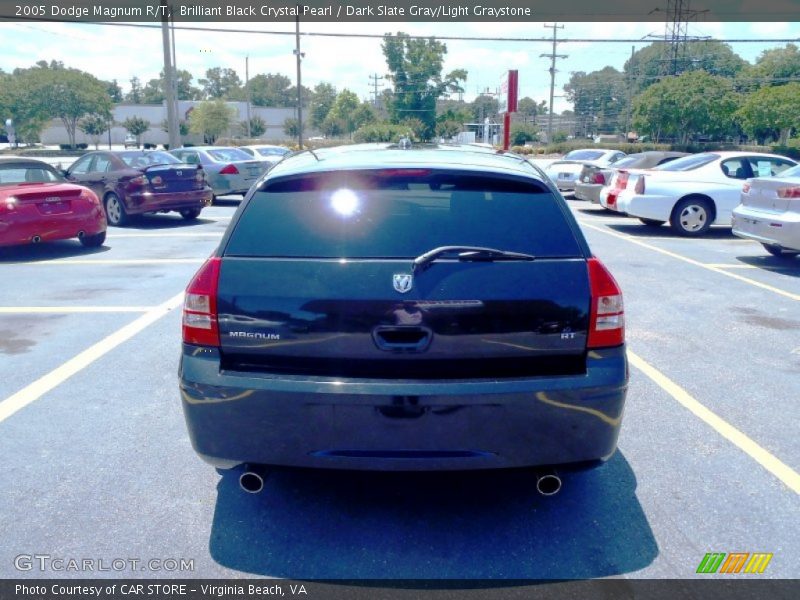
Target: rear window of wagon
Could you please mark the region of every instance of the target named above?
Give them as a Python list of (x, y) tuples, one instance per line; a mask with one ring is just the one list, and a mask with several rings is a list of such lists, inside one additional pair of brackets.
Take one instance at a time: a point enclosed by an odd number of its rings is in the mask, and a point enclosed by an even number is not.
[(560, 205), (544, 184), (534, 180), (424, 169), (383, 169), (325, 172), (267, 181), (244, 208), (223, 253), (229, 256), (307, 258), (413, 258), (435, 247), (451, 245), (482, 246), (533, 254), (539, 257), (580, 257), (581, 249)]

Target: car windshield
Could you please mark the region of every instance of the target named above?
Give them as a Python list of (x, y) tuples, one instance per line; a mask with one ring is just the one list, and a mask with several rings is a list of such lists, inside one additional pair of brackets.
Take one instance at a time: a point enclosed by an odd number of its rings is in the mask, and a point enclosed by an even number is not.
[(207, 154), (217, 161), (224, 162), (228, 162), (252, 160), (252, 157), (245, 152), (236, 148), (218, 148), (220, 149), (207, 150)]
[(276, 148), (262, 147), (256, 149), (259, 154), (263, 156), (282, 156), (290, 150), (283, 148)]
[(605, 151), (599, 150), (575, 150), (568, 153), (564, 156), (564, 159), (573, 160), (596, 160), (601, 158), (605, 153)]
[(625, 157), (614, 163), (614, 168), (621, 167), (631, 167), (636, 166), (642, 163), (646, 158), (646, 154), (633, 154)]
[(127, 166), (135, 168), (141, 168), (155, 165), (172, 164), (178, 164), (182, 162), (172, 155), (165, 152), (156, 151), (150, 152), (134, 152), (125, 152), (119, 153), (120, 158), (124, 161)]
[(6, 164), (0, 164), (0, 185), (16, 185), (28, 183), (39, 183), (62, 182), (66, 180), (60, 175), (54, 169), (48, 165), (11, 163)]
[(653, 170), (664, 171), (688, 171), (699, 168), (720, 158), (719, 155), (711, 153), (703, 153), (680, 158), (658, 166)]
[(544, 185), (534, 180), (509, 179), (459, 172), (414, 169), (406, 173), (397, 169), (370, 171), (344, 171), (280, 179), (266, 183), (246, 206), (225, 250), (226, 255), (337, 258), (414, 258), (434, 248), (454, 244), (494, 248), (544, 257), (579, 257), (581, 250), (556, 200)]

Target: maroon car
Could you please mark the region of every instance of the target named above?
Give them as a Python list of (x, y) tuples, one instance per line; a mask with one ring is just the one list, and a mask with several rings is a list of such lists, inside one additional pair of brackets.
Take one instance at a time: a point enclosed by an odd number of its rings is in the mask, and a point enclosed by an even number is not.
[(165, 151), (98, 151), (88, 153), (76, 161), (65, 173), (69, 180), (92, 189), (103, 202), (109, 225), (124, 226), (132, 216), (147, 213), (177, 211), (187, 220), (197, 219), (203, 208), (212, 203), (212, 190), (206, 183), (204, 172), (201, 166), (186, 164)]
[(13, 158), (0, 158), (0, 246), (20, 245), (73, 238), (77, 237), (85, 247), (100, 247), (106, 239), (106, 219), (98, 198), (93, 192), (83, 187), (69, 183), (51, 166), (39, 160)]

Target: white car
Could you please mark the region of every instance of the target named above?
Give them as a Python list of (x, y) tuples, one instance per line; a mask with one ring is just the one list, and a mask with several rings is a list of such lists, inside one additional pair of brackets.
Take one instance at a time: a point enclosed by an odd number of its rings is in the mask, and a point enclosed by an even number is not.
[(250, 145), (237, 147), (257, 159), (267, 162), (272, 166), (281, 160), (287, 154), (291, 152), (290, 149), (283, 146), (269, 145)]
[(762, 244), (769, 253), (775, 256), (795, 256), (800, 254), (800, 166), (782, 172), (778, 177), (763, 178), (759, 177), (747, 181), (743, 186), (741, 194), (741, 204), (733, 210), (732, 232), (739, 237), (754, 240)]
[(699, 236), (704, 234), (712, 224), (731, 226), (732, 210), (739, 204), (742, 185), (746, 179), (757, 177), (773, 177), (796, 165), (797, 161), (777, 155), (747, 152), (707, 152), (681, 158), (647, 171), (622, 171), (616, 174), (608, 187), (601, 192), (600, 199), (604, 207), (639, 218), (646, 226), (660, 226), (668, 221), (676, 233), (685, 236)]
[(545, 172), (556, 185), (561, 192), (570, 192), (575, 190), (575, 185), (585, 164), (600, 167), (608, 167), (627, 155), (623, 152), (616, 150), (600, 149), (592, 148), (590, 149), (580, 149), (571, 151), (562, 158), (551, 163), (546, 167)]

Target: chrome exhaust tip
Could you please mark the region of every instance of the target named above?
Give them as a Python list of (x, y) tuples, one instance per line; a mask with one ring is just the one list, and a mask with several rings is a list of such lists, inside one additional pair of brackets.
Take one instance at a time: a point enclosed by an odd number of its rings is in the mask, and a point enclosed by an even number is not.
[(37, 244), (41, 242), (41, 237), (38, 235), (34, 235), (31, 240), (33, 244)]
[(267, 473), (265, 469), (252, 465), (248, 465), (243, 473), (239, 476), (239, 484), (241, 489), (246, 492), (252, 494), (258, 494), (264, 489), (264, 483)]
[(544, 496), (551, 496), (556, 494), (561, 490), (562, 484), (562, 480), (555, 471), (548, 471), (537, 474), (536, 488), (539, 493)]

